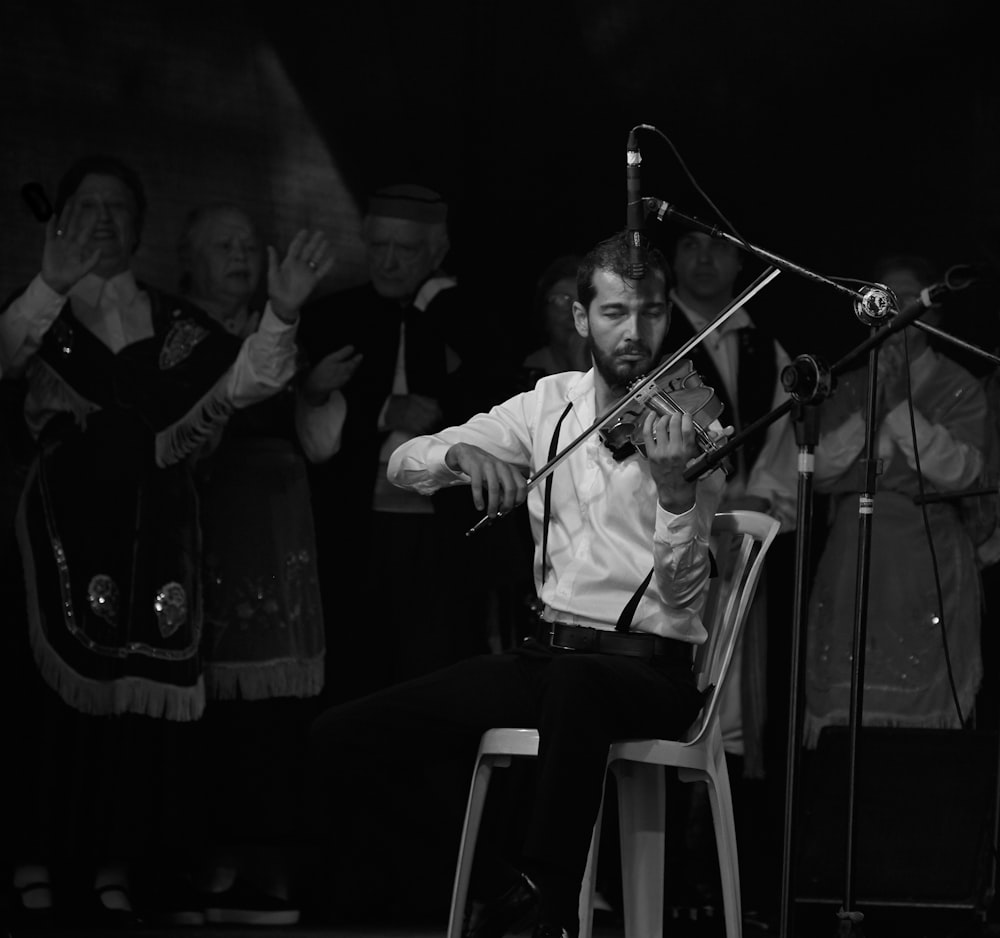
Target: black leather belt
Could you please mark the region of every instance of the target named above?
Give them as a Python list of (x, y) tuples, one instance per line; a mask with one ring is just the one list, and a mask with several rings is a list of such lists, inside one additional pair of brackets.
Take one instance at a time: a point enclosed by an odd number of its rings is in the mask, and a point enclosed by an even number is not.
[(680, 665), (691, 665), (693, 658), (693, 644), (649, 633), (625, 632), (543, 621), (539, 621), (538, 640), (551, 648), (638, 657), (661, 660)]

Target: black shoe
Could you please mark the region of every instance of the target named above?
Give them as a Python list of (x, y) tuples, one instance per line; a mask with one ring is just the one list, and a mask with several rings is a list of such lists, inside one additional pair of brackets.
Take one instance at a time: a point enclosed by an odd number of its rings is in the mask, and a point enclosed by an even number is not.
[[(53, 904), (52, 885), (47, 881), (39, 881), (13, 887), (10, 912), (11, 924), (23, 930), (44, 930), (53, 928), (56, 923)], [(29, 894), (38, 904), (29, 904)]]
[(540, 922), (536, 926), (532, 934), (532, 938), (570, 938), (570, 934), (568, 930), (560, 926), (551, 923)]
[[(82, 907), (77, 913), (79, 917), (73, 924), (99, 931), (109, 931), (135, 928), (143, 925), (143, 919), (131, 908), (131, 900), (127, 889), (119, 884), (108, 884), (86, 892)], [(115, 894), (120, 894), (128, 908), (119, 908), (108, 904), (105, 897), (110, 897)]]
[(520, 874), (519, 881), (512, 887), (494, 900), (486, 904), (465, 933), (465, 938), (501, 938), (510, 933), (525, 930), (536, 913), (538, 905), (538, 890), (534, 883), (524, 874)]
[(237, 879), (231, 887), (224, 891), (210, 894), (206, 897), (204, 911), (205, 921), (212, 924), (233, 924), (267, 926), (282, 926), (298, 924), (300, 916), (300, 910), (287, 901), (260, 891)]
[(150, 924), (158, 927), (181, 926), (202, 927), (206, 921), (204, 911), (206, 896), (195, 888), (187, 878), (179, 876), (163, 876), (145, 890), (137, 895), (144, 917)]

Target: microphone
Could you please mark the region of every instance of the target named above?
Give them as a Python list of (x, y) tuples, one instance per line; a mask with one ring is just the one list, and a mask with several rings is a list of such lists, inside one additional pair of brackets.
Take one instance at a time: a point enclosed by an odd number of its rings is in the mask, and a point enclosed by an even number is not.
[(989, 280), (994, 278), (994, 273), (988, 266), (973, 263), (952, 265), (944, 274), (943, 284), (946, 289), (953, 292), (964, 289), (974, 284)]
[(626, 225), (628, 241), (629, 265), (629, 278), (635, 280), (643, 279), (645, 273), (645, 245), (642, 231), (644, 226), (645, 214), (641, 197), (640, 174), (641, 155), (638, 147), (635, 130), (629, 132), (627, 144), (627, 214)]
[(22, 198), (36, 220), (43, 223), (48, 221), (54, 212), (51, 204), (41, 184), (33, 181), (23, 185), (20, 191)]
[(946, 295), (964, 290), (974, 285), (993, 279), (992, 271), (987, 267), (972, 263), (953, 264), (945, 273), (941, 281), (923, 289), (919, 296), (921, 303), (926, 307), (930, 307)]

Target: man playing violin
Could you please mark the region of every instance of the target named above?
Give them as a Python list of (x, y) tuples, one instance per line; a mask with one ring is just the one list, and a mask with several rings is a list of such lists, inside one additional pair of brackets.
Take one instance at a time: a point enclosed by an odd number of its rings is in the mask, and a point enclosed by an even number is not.
[[(387, 474), (394, 484), (426, 495), (448, 486), (469, 486), (475, 507), (496, 518), (526, 501), (535, 542), (534, 573), (541, 608), (538, 634), (511, 653), (481, 656), (325, 712), (315, 723), (310, 738), (326, 793), (349, 786), (387, 786), (384, 817), (338, 818), (335, 836), (348, 843), (352, 821), (363, 838), (391, 834), (399, 793), (390, 791), (400, 765), (474, 754), (481, 732), (493, 726), (536, 726), (540, 733), (537, 785), (527, 812), (527, 828), (518, 881), (492, 904), (467, 933), (478, 938), (502, 935), (533, 906), (538, 907), (534, 938), (576, 935), (578, 895), (602, 794), (608, 744), (622, 737), (679, 737), (695, 718), (702, 702), (692, 675), (693, 649), (707, 638), (701, 617), (710, 578), (708, 537), (724, 483), (719, 469), (695, 483), (682, 478), (685, 467), (699, 452), (691, 416), (647, 414), (640, 429), (646, 454), (617, 460), (594, 433), (568, 454), (548, 478), (528, 492), (525, 480), (625, 394), (629, 382), (655, 367), (669, 326), (666, 259), (650, 250), (645, 277), (629, 279), (627, 238), (620, 234), (596, 246), (580, 265), (575, 325), (587, 342), (594, 365), (588, 373), (566, 372), (542, 378), (534, 388), (456, 426), (404, 443), (391, 456)], [(426, 809), (409, 823), (427, 826), (395, 838), (384, 854), (388, 862), (412, 863), (403, 845), (442, 837), (441, 818)], [(345, 777), (344, 766), (363, 767), (364, 779)]]

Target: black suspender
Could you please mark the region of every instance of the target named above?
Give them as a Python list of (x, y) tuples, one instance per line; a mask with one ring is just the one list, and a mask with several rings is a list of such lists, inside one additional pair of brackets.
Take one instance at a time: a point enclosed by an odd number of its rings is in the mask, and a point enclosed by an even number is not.
[[(629, 632), (637, 608), (652, 578), (654, 568), (652, 568), (623, 609), (615, 627), (616, 631)], [(547, 546), (549, 523), (551, 515), (551, 498), (554, 471), (545, 478), (542, 542), (542, 572), (540, 584), (544, 584), (548, 568)], [(554, 429), (549, 448), (548, 459), (550, 462), (556, 455), (560, 430), (563, 422), (573, 408), (571, 401), (563, 411)]]

